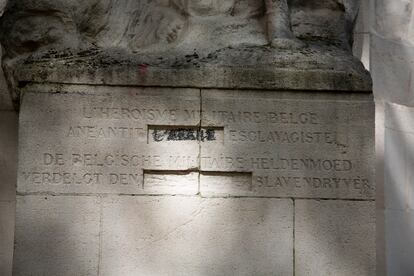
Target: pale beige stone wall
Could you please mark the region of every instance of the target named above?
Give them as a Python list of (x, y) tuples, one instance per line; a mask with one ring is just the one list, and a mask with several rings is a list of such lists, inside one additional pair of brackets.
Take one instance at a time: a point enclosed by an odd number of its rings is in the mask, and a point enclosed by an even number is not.
[(11, 275), (12, 267), (14, 228), (15, 198), (15, 191), (17, 172), (17, 114), (13, 107), (10, 95), (3, 75), (3, 71), (0, 69), (0, 238), (0, 275)]
[[(296, 222), (298, 226), (302, 226), (297, 228), (296, 237), (297, 237), (303, 240), (303, 258), (308, 259), (313, 256), (314, 257), (317, 250), (317, 246), (312, 245), (312, 242), (319, 244), (327, 241), (321, 241), (317, 239), (321, 237), (318, 235), (313, 235), (312, 231), (317, 231), (321, 229), (315, 229), (309, 228), (309, 224), (314, 226), (316, 225), (312, 223), (310, 224), (306, 221), (310, 219), (313, 221), (320, 221), (321, 223), (325, 223), (327, 218), (333, 219), (328, 221), (332, 223), (335, 215), (328, 212), (326, 215), (322, 216), (316, 213), (309, 213), (307, 209), (308, 205), (316, 210), (324, 205), (333, 205), (328, 208), (324, 208), (324, 210), (335, 210), (336, 207), (342, 210), (345, 203), (338, 202), (338, 203), (328, 201), (321, 203), (317, 201), (297, 201), (299, 202), (295, 209), (299, 215), (296, 218)], [(14, 211), (14, 191), (13, 189), (15, 184), (14, 179), (16, 178), (10, 177), (11, 181), (5, 185), (2, 186), (7, 187), (8, 192), (1, 192), (1, 195), (7, 195), (5, 200), (1, 202), (1, 204), (5, 203), (6, 207), (0, 209), (3, 211), (4, 209), (6, 219), (2, 219), (3, 214), (0, 214), (0, 223), (1, 227), (5, 225), (5, 232), (8, 233), (4, 235), (0, 232), (0, 236), (8, 237), (6, 240), (6, 247), (12, 248), (13, 231), (10, 229), (14, 229), (14, 221), (13, 217)], [(367, 41), (369, 42), (369, 32), (367, 28), (367, 24), (364, 20), (357, 28), (355, 32), (355, 37), (356, 41), (362, 41), (362, 44), (355, 44), (358, 45), (363, 45), (359, 49), (356, 45), (355, 52), (361, 56), (364, 63), (367, 68), (369, 67), (369, 61), (368, 57), (369, 49), (369, 43), (367, 45)], [(11, 142), (11, 145), (7, 144), (4, 148), (11, 149), (14, 147), (13, 142), (17, 141), (17, 135), (15, 131), (15, 126), (17, 125), (16, 120), (12, 118), (12, 119), (6, 121), (11, 124), (8, 127), (6, 123), (0, 122), (0, 126), (7, 126), (9, 130), (8, 130), (3, 133), (8, 133), (12, 137), (8, 136), (3, 140), (6, 141)], [(125, 203), (123, 202), (106, 202), (102, 203), (105, 208), (109, 211), (111, 211), (108, 216), (109, 219), (111, 215), (112, 216), (117, 215), (116, 210), (112, 209), (113, 205), (120, 210), (122, 210), (123, 204), (129, 205), (127, 204), (137, 205), (142, 204), (140, 199), (137, 199), (132, 202)], [(9, 268), (11, 263), (11, 254), (12, 250), (5, 250), (5, 265), (0, 261), (1, 267), (6, 272), (0, 271), (0, 275), (8, 275), (10, 270)], [(9, 172), (12, 174), (14, 173), (15, 167), (13, 167), (14, 162), (11, 157), (16, 156), (16, 153), (10, 152), (12, 153), (3, 154), (2, 152), (2, 156), (7, 157), (7, 164), (11, 164), (11, 169), (3, 170), (2, 168), (0, 172)], [(110, 227), (111, 230), (115, 231), (120, 230), (120, 232), (117, 232), (118, 236), (116, 236), (124, 239), (128, 237), (122, 235), (133, 235), (134, 233), (127, 231), (131, 229), (113, 229)], [(9, 100), (5, 108), (8, 111), (4, 111), (7, 116), (15, 117), (14, 113), (10, 110), (12, 110), (11, 102)], [(96, 233), (91, 233), (94, 231), (96, 232), (93, 226), (94, 220), (91, 221), (85, 218), (85, 223), (92, 223), (90, 228), (92, 232), (87, 234), (91, 236), (91, 237), (96, 238)], [(365, 271), (367, 275), (372, 273), (372, 267), (364, 265), (367, 263), (361, 263), (356, 266), (360, 265)], [(373, 218), (370, 215), (366, 218), (362, 216), (355, 218), (354, 223), (358, 224), (359, 221), (365, 223), (367, 219)], [(364, 18), (366, 21), (366, 15), (365, 11), (368, 11), (367, 2), (363, 1), (364, 8), (359, 18)], [(353, 244), (358, 244), (362, 241), (366, 241), (365, 237), (355, 236), (355, 240), (352, 241)], [(345, 246), (344, 249), (349, 255), (352, 255), (355, 248)], [(329, 263), (331, 258), (335, 257), (334, 253), (333, 255), (327, 255), (322, 257), (326, 258), (322, 261)], [(93, 266), (98, 264), (87, 263), (85, 260), (80, 260), (80, 263), (84, 262), (85, 267), (87, 266)], [(366, 208), (371, 203), (367, 203), (363, 202), (361, 207), (362, 209)], [(93, 212), (98, 212), (98, 210), (91, 210), (90, 215), (96, 217), (97, 213)], [(275, 208), (282, 205), (275, 200), (274, 199), (274, 204)], [(100, 254), (96, 252), (91, 252), (90, 256), (92, 258), (98, 254)], [(297, 271), (301, 271), (300, 262), (297, 266)], [(347, 260), (344, 260), (343, 265), (347, 268)], [(69, 226), (71, 224), (70, 215), (67, 222)], [(343, 221), (344, 227), (349, 226), (346, 221)], [(85, 201), (80, 203), (88, 206), (89, 203)], [(357, 229), (357, 227), (355, 231), (362, 232), (365, 230), (363, 229)], [(39, 230), (39, 237), (43, 234), (41, 229), (36, 229)], [(85, 246), (86, 250), (90, 250), (86, 243), (82, 245)], [(369, 240), (369, 245), (373, 246), (372, 240)], [(317, 268), (318, 263), (316, 261), (313, 265)], [(114, 236), (109, 232), (105, 233), (112, 237)], [(125, 260), (133, 264), (134, 260)], [(333, 229), (329, 229), (328, 233), (332, 233)], [(291, 208), (289, 204), (285, 202), (284, 204)], [(30, 241), (31, 236), (25, 237)], [(8, 177), (1, 177), (2, 181)], [(313, 269), (311, 268), (305, 267), (306, 270)], [(336, 222), (335, 225), (341, 224), (340, 222)], [(42, 252), (47, 252), (47, 247)], [(111, 258), (107, 256), (110, 260), (117, 261)], [(245, 258), (241, 254), (240, 259)], [(365, 261), (370, 262), (373, 260), (371, 259)], [(350, 270), (349, 273), (354, 273), (354, 271)], [(137, 219), (136, 215), (131, 217)], [(307, 215), (305, 216), (301, 216), (302, 213)], [(27, 218), (34, 220), (34, 217)], [(220, 228), (217, 228), (217, 231), (220, 232)], [(3, 255), (0, 255), (0, 258), (3, 259)], [(0, 139), (0, 143), (2, 143), (3, 139)], [(202, 224), (200, 224), (200, 229), (202, 229)], [(0, 244), (0, 248), (2, 248), (3, 244)], [(342, 271), (343, 273), (347, 273), (343, 269)], [(79, 269), (83, 269), (84, 267), (79, 267)], [(147, 208), (151, 209), (151, 206), (147, 207)], [(226, 216), (225, 212), (222, 216)], [(126, 242), (126, 250), (128, 245)], [(6, 222), (3, 225), (2, 221)], [(3, 228), (1, 228), (0, 231), (3, 231)], [(369, 232), (373, 229), (368, 229)], [(72, 246), (77, 246), (75, 245), (68, 244)], [(246, 204), (242, 202), (241, 205)], [(408, 230), (406, 234), (410, 233)], [(326, 244), (328, 247), (329, 249), (329, 244)], [(8, 118), (5, 115), (4, 118)], [(244, 214), (240, 214), (241, 217)], [(0, 242), (4, 242), (2, 239)], [(90, 268), (94, 270), (94, 267)], [(307, 275), (304, 272), (303, 275)], [(238, 219), (236, 218), (232, 217), (234, 219)], [(89, 241), (91, 239), (86, 239)], [(131, 271), (135, 272), (133, 269)], [(395, 217), (392, 218), (395, 220)], [(75, 216), (78, 214), (74, 214)], [(75, 228), (79, 226), (75, 226)], [(308, 256), (305, 254), (309, 254)], [(367, 209), (371, 210), (370, 208)], [(350, 274), (343, 274), (348, 275)]]
[[(14, 275), (276, 275), (375, 275), (375, 222), (373, 165), (374, 108), (372, 94), (361, 92), (320, 92), (159, 88), (76, 85), (28, 84), (23, 88), (20, 118), (19, 164)], [(193, 136), (204, 130), (212, 135)], [(181, 138), (174, 135), (173, 131), (180, 131)]]
[[(11, 276), (12, 271), (13, 248), (15, 215), (15, 191), (17, 171), (17, 136), (18, 120), (16, 111), (14, 110), (11, 98), (2, 69), (0, 67), (0, 238), (0, 275)], [(0, 18), (3, 12), (8, 0), (0, 0)]]
[(362, 0), (360, 4), (360, 8), (354, 30), (354, 38), (353, 51), (354, 55), (360, 59), (368, 71), (370, 68), (370, 61), (369, 57), (370, 51), (370, 31), (369, 27), (370, 21), (370, 14), (371, 6), (370, 0)]
[(414, 265), (412, 261), (414, 250), (414, 206), (413, 202), (414, 194), (414, 128), (414, 89), (413, 85), (414, 59), (414, 1), (408, 0), (371, 0), (369, 28), (371, 40), (371, 56), (370, 67), (373, 79), (377, 110), (376, 126), (377, 184), (377, 252), (378, 275), (394, 275), (409, 276), (414, 274)]

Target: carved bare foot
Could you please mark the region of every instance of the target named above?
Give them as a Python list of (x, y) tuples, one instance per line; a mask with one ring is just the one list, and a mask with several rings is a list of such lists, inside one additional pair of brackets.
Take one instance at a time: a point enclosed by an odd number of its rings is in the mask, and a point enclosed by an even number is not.
[(305, 44), (296, 38), (293, 33), (291, 27), (291, 23), (289, 7), (287, 1), (288, 0), (265, 0), (267, 27), (267, 32), (268, 38), (270, 45), (276, 48), (285, 49), (296, 49), (301, 48), (305, 46)]

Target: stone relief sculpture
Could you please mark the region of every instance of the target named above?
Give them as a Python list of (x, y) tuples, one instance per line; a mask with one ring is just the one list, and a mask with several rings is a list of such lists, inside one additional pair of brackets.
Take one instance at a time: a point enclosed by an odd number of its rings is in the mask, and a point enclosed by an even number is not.
[[(217, 45), (222, 46), (239, 44), (262, 45), (270, 44), (278, 49), (304, 45), (300, 40), (315, 39), (315, 36), (324, 36), (328, 40), (341, 40), (340, 35), (350, 35), (346, 29), (352, 28), (353, 21), (358, 0), (325, 0), (321, 1), (297, 0), (141, 0), (91, 0), (87, 1), (17, 0), (9, 4), (2, 24), (4, 32), (2, 38), (9, 55), (14, 56), (29, 52), (35, 52), (44, 48), (86, 48), (90, 47), (107, 48), (117, 47), (133, 51), (138, 51), (149, 47), (153, 50), (164, 49), (181, 42), (190, 48)], [(325, 20), (330, 20), (330, 24), (325, 25)]]
[(269, 44), (273, 46), (282, 48), (303, 45), (295, 37), (291, 28), (290, 12), (287, 0), (272, 0), (250, 1), (245, 2), (232, 0), (227, 1), (207, 0), (170, 0), (163, 3), (155, 1), (152, 7), (147, 9), (143, 16), (143, 20), (136, 25), (141, 27), (136, 32), (135, 38), (130, 44), (141, 46), (147, 44), (153, 44), (157, 42), (164, 43), (172, 43), (179, 39), (181, 34), (185, 32), (186, 24), (192, 18), (199, 18), (217, 17), (221, 19), (224, 26), (225, 24), (225, 15), (229, 15), (232, 17), (242, 17), (243, 12), (248, 17), (259, 16), (261, 12), (265, 20), (264, 32), (266, 33)]
[[(308, 70), (338, 70), (338, 72), (357, 72), (362, 75), (361, 80), (366, 77), (365, 69), (353, 57), (351, 51), (353, 30), (360, 0), (157, 0), (15, 0), (9, 2), (1, 21), (0, 41), (4, 49), (4, 61), (3, 65), (10, 87), (17, 87), (16, 80), (20, 71), (15, 68), (21, 65), (34, 64), (48, 60), (59, 60), (62, 66), (75, 65), (92, 71), (120, 64), (135, 65), (147, 64), (160, 68), (186, 68), (190, 66), (201, 68), (208, 66), (261, 66), (268, 68), (282, 68)], [(49, 75), (41, 70), (33, 70), (43, 79)], [(18, 100), (17, 89), (13, 88), (14, 98)], [(235, 86), (241, 82), (232, 77)]]
[(291, 24), (290, 13), (288, 5), (287, 0), (264, 0), (265, 4), (267, 28), (267, 33), (269, 41), (272, 46), (286, 46), (286, 44), (294, 45), (292, 44), (301, 45), (295, 38), (291, 28)]

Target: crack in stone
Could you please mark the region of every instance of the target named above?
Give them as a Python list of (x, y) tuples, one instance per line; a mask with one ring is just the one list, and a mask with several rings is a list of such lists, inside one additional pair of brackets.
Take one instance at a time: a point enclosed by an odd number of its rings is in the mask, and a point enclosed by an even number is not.
[(190, 218), (187, 220), (166, 233), (159, 238), (152, 240), (149, 239), (151, 238), (142, 238), (141, 240), (147, 241), (150, 240), (146, 245), (141, 248), (138, 249), (137, 252), (140, 252), (144, 250), (149, 246), (160, 241), (168, 239), (169, 237), (175, 233), (192, 222), (204, 211), (206, 207), (204, 206), (203, 206), (206, 202), (204, 199), (201, 203), (199, 208), (191, 213)]

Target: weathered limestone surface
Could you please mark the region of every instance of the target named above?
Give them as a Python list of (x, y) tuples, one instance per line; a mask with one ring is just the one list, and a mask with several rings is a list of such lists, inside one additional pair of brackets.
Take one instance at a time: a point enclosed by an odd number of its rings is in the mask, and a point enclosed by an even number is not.
[[(20, 120), (20, 168), (18, 192), (87, 193), (146, 194), (196, 194), (198, 190), (197, 177), (188, 177), (185, 182), (171, 182), (167, 184), (163, 177), (167, 177), (169, 171), (187, 172), (198, 166), (199, 146), (197, 141), (169, 141), (154, 143), (148, 143), (156, 134), (151, 126), (160, 126), (197, 127), (199, 120), (199, 91), (192, 89), (142, 89), (101, 87), (94, 89), (90, 87), (72, 87), (73, 91), (67, 94), (51, 93), (34, 93), (28, 92), (24, 95)], [(165, 134), (163, 130), (156, 130), (161, 135)], [(165, 172), (165, 176), (156, 172)]]
[[(53, 265), (71, 266), (81, 256), (94, 256), (89, 250), (100, 252), (99, 257), (78, 268), (86, 271), (99, 271), (99, 275), (118, 275), (119, 274), (172, 275), (314, 275), (317, 272), (342, 271), (349, 264), (343, 275), (350, 271), (360, 275), (375, 275), (370, 264), (374, 260), (374, 247), (369, 241), (359, 246), (360, 237), (373, 236), (373, 200), (375, 185), (373, 181), (372, 156), (373, 155), (373, 108), (371, 95), (364, 93), (203, 90), (182, 88), (138, 88), (88, 85), (28, 84), (22, 89), (22, 103), (20, 112), (20, 162), (19, 163), (18, 188), (17, 239), (20, 245), (16, 247), (15, 272), (35, 264), (39, 276), (44, 269), (59, 269)], [(58, 254), (40, 256), (26, 239), (31, 225), (52, 220), (63, 228), (53, 228), (48, 236), (56, 236), (41, 248), (47, 252), (60, 249), (62, 241), (73, 241), (73, 250), (78, 256), (65, 259)], [(329, 251), (318, 247), (318, 241), (325, 242), (325, 236), (305, 227), (327, 227), (332, 246), (344, 246), (342, 240), (353, 242), (340, 251), (341, 257), (351, 260), (349, 263), (334, 263), (330, 266), (309, 266), (308, 256), (335, 258)], [(84, 218), (94, 222), (89, 230), (88, 251), (83, 250), (84, 237), (75, 229), (65, 230), (70, 223), (84, 224)], [(308, 198), (333, 199), (332, 201), (321, 201), (320, 206)], [(41, 236), (32, 243), (45, 242)], [(357, 224), (341, 225), (357, 219)], [(342, 227), (350, 232), (334, 232)], [(368, 265), (360, 257), (366, 253)], [(312, 268), (315, 273), (307, 274), (304, 271)], [(39, 264), (44, 259), (50, 267)], [(368, 216), (358, 217), (359, 211)]]
[(11, 110), (6, 111), (0, 111), (0, 177), (1, 181), (0, 190), (0, 201), (16, 201), (14, 200), (16, 189), (17, 163), (17, 131), (18, 117), (15, 111)]
[(373, 199), (375, 190), (372, 165), (373, 131), (373, 109), (372, 98), (366, 94), (352, 94), (314, 93), (312, 100), (306, 99), (306, 93), (251, 91), (222, 91), (187, 89), (141, 88), (35, 85), (25, 88), (20, 119), (20, 163), (18, 192), (25, 193), (42, 192), (65, 193), (164, 194), (183, 194), (194, 195), (199, 192), (204, 196), (256, 196)]
[[(2, 22), (3, 30), (0, 37), (6, 50), (5, 69), (15, 101), (20, 95), (19, 87), (30, 81), (44, 82), (90, 84), (213, 88), (287, 89), (306, 90), (371, 91), (371, 80), (361, 63), (350, 52), (353, 38), (352, 31), (359, 4), (359, 0), (289, 1), (289, 8), (275, 9), (265, 6), (265, 1), (248, 0), (192, 1), (177, 0), (171, 1), (142, 1), (94, 0), (86, 1), (16, 0), (9, 4)], [(286, 25), (275, 40), (269, 35), (275, 27), (277, 34), (282, 24)], [(287, 18), (288, 23), (273, 24), (268, 22), (280, 18)], [(278, 0), (282, 6), (286, 0)]]
[(100, 198), (93, 196), (19, 196), (17, 212), (14, 275), (95, 275), (98, 270), (100, 275), (274, 275), (275, 270), (280, 275), (293, 275), (293, 201), (288, 199), (206, 199), (191, 197), (112, 197)]
[(92, 197), (67, 196), (63, 197), (45, 196), (17, 196), (15, 244), (15, 249), (13, 267), (13, 275), (96, 275), (98, 270), (100, 226), (100, 214), (99, 199)]
[(163, 197), (111, 197), (103, 202), (102, 240), (102, 256), (99, 275), (276, 275), (293, 275), (293, 201), (288, 199), (214, 199)]
[[(6, 110), (7, 111), (11, 111), (14, 109), (12, 99), (5, 77), (4, 73), (2, 68), (0, 68), (0, 110), (2, 111)], [(1, 50), (0, 53), (1, 55)]]
[[(305, 275), (310, 268), (315, 276), (342, 271), (343, 275), (375, 275), (372, 265), (374, 248), (369, 237), (374, 237), (372, 218), (375, 184), (373, 180), (373, 108), (370, 76), (352, 54), (352, 30), (359, 0), (292, 1), (218, 0), (174, 1), (85, 1), (17, 0), (10, 4), (1, 23), (3, 29), (0, 38), (6, 49), (4, 67), (15, 101), (20, 104), (20, 112), (17, 232), (14, 274), (91, 275), (254, 275)], [(327, 236), (332, 247), (320, 248)], [(339, 255), (331, 255), (333, 246), (341, 248)], [(318, 266), (317, 260), (328, 260), (330, 264)], [(336, 258), (344, 258), (350, 262), (339, 262)]]
[(1, 275), (12, 275), (12, 270), (14, 237), (15, 215), (15, 201), (10, 200), (8, 201), (0, 201), (0, 234), (2, 238), (0, 240), (0, 271)]
[[(245, 44), (264, 45), (271, 39), (278, 38), (282, 39), (295, 37), (310, 41), (316, 38), (320, 41), (348, 48), (352, 40), (352, 29), (358, 10), (360, 1), (354, 0), (293, 1), (279, 0), (273, 6), (267, 1), (245, 0), (220, 0), (209, 1), (201, 0), (191, 1), (179, 0), (165, 1), (161, 0), (149, 1), (90, 0), (86, 1), (43, 0), (39, 1), (29, 0), (17, 0), (9, 2), (2, 24), (5, 28), (3, 37), (10, 56), (20, 55), (50, 49), (62, 49), (66, 48), (79, 49), (93, 46), (100, 48), (120, 47), (132, 51), (149, 51), (169, 49), (177, 46), (191, 50), (195, 48), (209, 49), (220, 48), (224, 46)], [(287, 22), (273, 22), (283, 17)], [(276, 47), (287, 46), (280, 42)]]
[[(2, 110), (0, 109), (0, 238), (0, 275), (11, 275), (12, 270), (13, 248), (14, 232), (15, 210), (16, 201), (15, 203), (17, 175), (17, 146), (18, 116), (14, 110)], [(8, 99), (8, 103), (5, 103), (5, 106), (11, 105), (11, 99)], [(0, 94), (8, 95), (7, 91), (1, 91)], [(0, 106), (2, 100), (0, 98)]]
[(372, 21), (370, 27), (371, 45), (371, 72), (375, 84), (373, 88), (378, 108), (377, 133), (377, 169), (379, 191), (377, 209), (379, 219), (378, 223), (379, 243), (378, 249), (380, 262), (379, 262), (378, 276), (397, 275), (408, 276), (414, 274), (414, 264), (411, 257), (414, 253), (413, 225), (414, 209), (414, 194), (413, 190), (414, 176), (413, 172), (414, 164), (414, 96), (413, 92), (414, 64), (414, 2), (402, 0), (394, 1), (376, 0), (371, 10)]
[[(17, 175), (17, 148), (18, 114), (14, 109), (12, 100), (2, 69), (0, 69), (0, 238), (0, 275), (10, 276), (12, 272), (13, 246), (14, 236), (15, 202)], [(0, 1), (0, 14), (3, 12), (6, 1)]]
[(308, 93), (295, 93), (244, 91), (220, 91), (202, 90), (202, 125), (208, 127), (222, 127), (224, 131), (224, 144), (201, 143), (201, 170), (207, 172), (239, 172), (250, 173), (251, 181), (242, 185), (222, 185), (223, 175), (214, 183), (210, 179), (205, 182), (201, 178), (200, 189), (203, 195), (232, 195), (305, 197), (326, 198), (353, 198), (370, 199), (374, 198), (375, 186), (373, 179), (373, 141), (374, 110), (371, 96), (364, 94), (335, 94), (313, 93), (310, 98)]
[(295, 200), (295, 271), (297, 276), (314, 275), (336, 275), (340, 276), (359, 275), (376, 275), (375, 270), (375, 202), (322, 201), (308, 200)]

